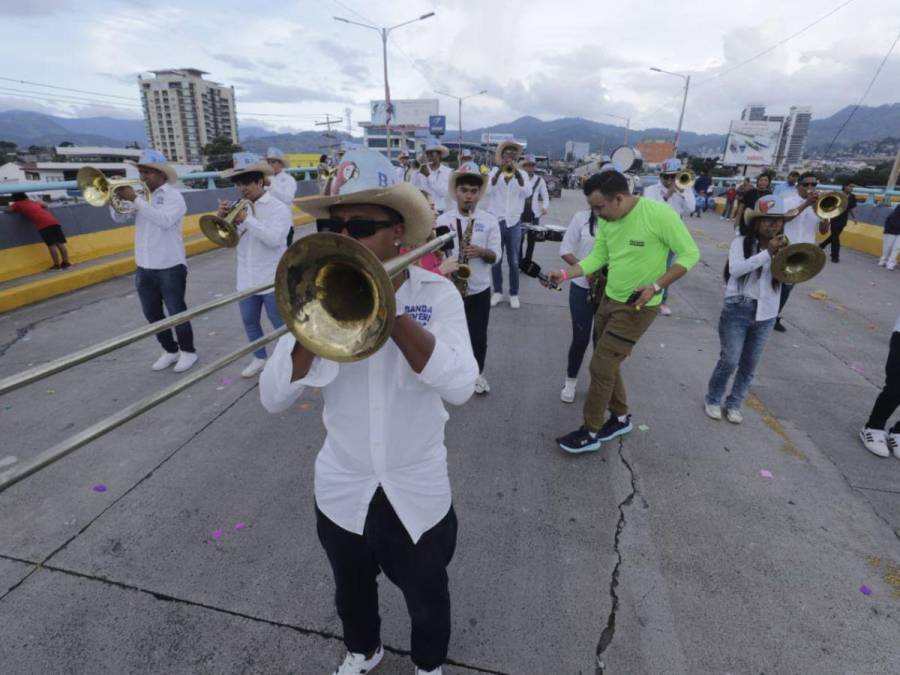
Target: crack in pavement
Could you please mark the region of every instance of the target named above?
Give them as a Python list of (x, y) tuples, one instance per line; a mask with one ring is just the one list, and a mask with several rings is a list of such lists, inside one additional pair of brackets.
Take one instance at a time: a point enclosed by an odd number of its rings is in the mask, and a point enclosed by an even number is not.
[(603, 675), (607, 669), (602, 657), (614, 638), (616, 626), (616, 617), (619, 606), (619, 597), (617, 589), (619, 584), (619, 575), (622, 562), (622, 555), (620, 547), (621, 535), (626, 525), (625, 508), (630, 506), (637, 494), (635, 470), (624, 457), (624, 440), (620, 437), (618, 447), (618, 454), (622, 463), (627, 469), (629, 473), (631, 491), (618, 506), (619, 515), (614, 540), (614, 548), (617, 558), (610, 580), (609, 591), (612, 603), (606, 625), (601, 634), (596, 651), (596, 675)]
[[(171, 602), (190, 607), (198, 608), (279, 628), (285, 628), (304, 635), (315, 636), (330, 640), (340, 640), (343, 644), (343, 636), (338, 634), (273, 619), (268, 619), (239, 611), (195, 601), (188, 600), (135, 585), (81, 572), (67, 568), (30, 561), (6, 555), (0, 553), (0, 558), (21, 563), (36, 565), (35, 571), (39, 568), (64, 575), (95, 582), (122, 589), (146, 594), (161, 602)], [(504, 671), (474, 665), (448, 658), (446, 664), (467, 669), (471, 671), (491, 675), (510, 675)], [(400, 656), (411, 656), (411, 651), (383, 644), (384, 650)]]

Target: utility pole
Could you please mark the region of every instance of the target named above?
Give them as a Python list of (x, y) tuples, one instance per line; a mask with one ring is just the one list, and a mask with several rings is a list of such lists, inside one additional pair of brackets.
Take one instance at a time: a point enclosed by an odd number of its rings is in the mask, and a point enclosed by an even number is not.
[(314, 126), (327, 126), (327, 131), (322, 135), (329, 140), (325, 146), (318, 146), (321, 148), (326, 148), (333, 161), (334, 157), (333, 149), (340, 143), (333, 143), (334, 136), (331, 132), (331, 127), (342, 122), (342, 118), (331, 119), (330, 114), (326, 114), (326, 121), (322, 122), (316, 122)]
[(345, 114), (347, 129), (347, 133), (352, 136), (352, 125), (351, 121), (352, 109), (349, 107), (345, 107)]

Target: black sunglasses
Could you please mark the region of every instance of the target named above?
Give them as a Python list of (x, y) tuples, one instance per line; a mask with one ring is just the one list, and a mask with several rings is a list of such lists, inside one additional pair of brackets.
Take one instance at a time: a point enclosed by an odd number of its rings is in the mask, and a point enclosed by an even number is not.
[(329, 232), (340, 235), (345, 229), (351, 238), (360, 239), (371, 237), (379, 230), (394, 227), (397, 223), (386, 221), (375, 221), (363, 219), (340, 220), (332, 219), (317, 219), (317, 232)]
[(816, 182), (804, 182), (800, 184), (800, 185), (804, 187), (815, 187), (819, 184)]

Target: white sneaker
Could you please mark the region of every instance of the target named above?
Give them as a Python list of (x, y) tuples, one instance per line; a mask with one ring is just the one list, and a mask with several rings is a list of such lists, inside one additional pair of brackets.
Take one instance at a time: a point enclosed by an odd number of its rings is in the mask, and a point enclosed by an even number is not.
[(887, 434), (886, 440), (888, 449), (893, 453), (896, 458), (900, 459), (900, 433), (894, 433), (892, 432)]
[(428, 671), (422, 670), (416, 667), (415, 671), (416, 675), (442, 675), (442, 667), (439, 666), (435, 669)]
[(726, 409), (726, 418), (728, 422), (735, 424), (741, 424), (743, 421), (743, 416), (741, 411), (737, 409)]
[(384, 655), (383, 647), (380, 645), (370, 660), (363, 654), (348, 652), (340, 666), (334, 671), (334, 675), (360, 675), (371, 672), (381, 661)]
[(882, 257), (883, 258), (880, 258), (877, 264), (878, 264), (878, 266), (882, 267), (886, 266), (887, 261), (886, 258)]
[(896, 267), (896, 262), (892, 261), (891, 261), (886, 264), (886, 269), (889, 270), (894, 270)]
[(178, 373), (186, 371), (192, 367), (197, 362), (198, 358), (196, 352), (180, 352), (177, 362), (174, 368), (174, 372), (178, 372)]
[(519, 309), (520, 307), (520, 303), (519, 299), (517, 295), (511, 295), (509, 301), (510, 307), (513, 309)]
[(490, 392), (490, 386), (486, 379), (485, 379), (483, 375), (479, 375), (475, 383), (475, 388), (474, 390), (476, 394), (484, 394)]
[(252, 359), (245, 369), (241, 373), (242, 378), (251, 378), (261, 372), (265, 366), (267, 360), (254, 357)]
[(664, 316), (669, 316), (673, 313), (672, 312), (668, 305), (663, 303), (664, 304), (660, 304), (660, 314)]
[(166, 369), (177, 362), (179, 359), (179, 352), (171, 353), (164, 351), (162, 355), (155, 361), (151, 367), (153, 371), (161, 371)]
[(705, 413), (712, 419), (717, 420), (722, 420), (722, 411), (721, 406), (705, 403), (704, 406)]
[(505, 299), (502, 293), (493, 292), (491, 297), (491, 301), (490, 303), (492, 307), (497, 305)]
[(886, 435), (884, 431), (865, 427), (859, 433), (860, 439), (867, 450), (873, 454), (880, 457), (889, 457), (891, 453), (888, 447)]
[(561, 401), (568, 403), (574, 402), (576, 391), (576, 387), (577, 379), (573, 378), (566, 378), (563, 388), (560, 395)]

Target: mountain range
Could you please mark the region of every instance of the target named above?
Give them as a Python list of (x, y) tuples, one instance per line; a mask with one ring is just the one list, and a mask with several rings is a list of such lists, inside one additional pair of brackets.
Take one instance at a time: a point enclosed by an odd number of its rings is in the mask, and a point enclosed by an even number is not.
[[(11, 110), (0, 112), (0, 140), (11, 141), (24, 148), (34, 145), (51, 146), (67, 141), (80, 145), (122, 146), (136, 142), (145, 147), (147, 142), (143, 120), (102, 117), (86, 118), (64, 118), (35, 112)], [(510, 122), (462, 132), (465, 140), (478, 142), (482, 133), (510, 133), (527, 140), (530, 152), (560, 157), (567, 141), (589, 142), (593, 151), (610, 151), (624, 142), (625, 127), (579, 118), (567, 118), (545, 121), (526, 115)], [(846, 148), (863, 141), (876, 141), (888, 137), (900, 137), (900, 102), (873, 107), (860, 106), (834, 146), (838, 148)], [(276, 134), (262, 127), (240, 126), (241, 143), (248, 151), (263, 152), (270, 146), (276, 146), (288, 152), (320, 152), (330, 141), (320, 132), (307, 131), (287, 134)], [(812, 120), (806, 147), (807, 151), (823, 151), (853, 111), (853, 106), (848, 106), (826, 118)], [(679, 147), (689, 152), (721, 148), (725, 142), (725, 134), (700, 134), (683, 130)], [(629, 129), (629, 143), (634, 144), (647, 139), (672, 139), (674, 130), (662, 128)], [(458, 135), (449, 129), (443, 141), (451, 145)], [(343, 133), (334, 133), (335, 138), (342, 140), (360, 140)]]

